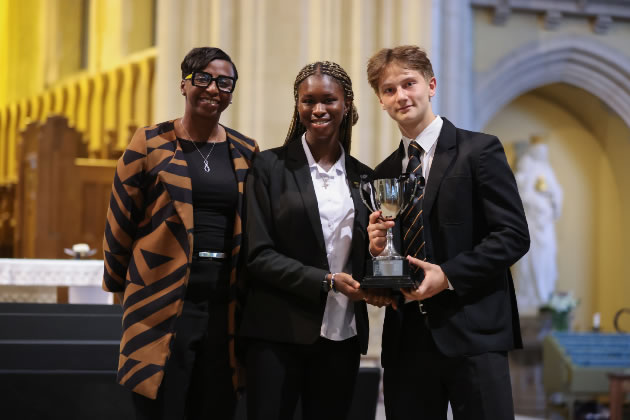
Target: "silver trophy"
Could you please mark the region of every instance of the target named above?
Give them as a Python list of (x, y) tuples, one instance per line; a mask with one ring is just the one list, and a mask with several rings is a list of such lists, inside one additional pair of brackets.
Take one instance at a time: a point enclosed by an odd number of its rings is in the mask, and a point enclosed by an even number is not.
[[(381, 179), (370, 181), (365, 177), (361, 177), (360, 194), (363, 202), (371, 212), (381, 211), (381, 218), (386, 221), (393, 220), (403, 213), (414, 200), (418, 188), (423, 188), (423, 179), (417, 177), (413, 174), (403, 174), (397, 178)], [(373, 258), (371, 266), (366, 267), (367, 276), (361, 282), (363, 288), (390, 288), (394, 289), (405, 288), (415, 288), (418, 284), (410, 277), (408, 263), (404, 256), (400, 255), (396, 250), (393, 243), (393, 233), (391, 227), (386, 234), (386, 247), (381, 254)]]

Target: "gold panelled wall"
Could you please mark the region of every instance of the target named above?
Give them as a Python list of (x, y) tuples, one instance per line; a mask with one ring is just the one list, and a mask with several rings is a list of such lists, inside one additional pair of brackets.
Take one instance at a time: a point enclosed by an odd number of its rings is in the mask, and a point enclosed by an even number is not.
[(51, 115), (63, 115), (68, 119), (69, 125), (80, 132), (84, 143), (84, 157), (108, 158), (117, 156), (125, 147), (133, 130), (140, 125), (147, 125), (153, 121), (153, 76), (155, 72), (156, 50), (152, 47), (155, 37), (155, 0), (8, 0), (0, 3), (0, 60), (6, 64), (0, 71), (0, 185), (16, 182), (16, 146), (20, 140), (20, 133), (29, 122), (44, 121)]
[(0, 112), (1, 137), (0, 144), (0, 184), (16, 182), (16, 146), (20, 133), (29, 122), (36, 121), (44, 122), (50, 115), (62, 115), (67, 118), (70, 126), (82, 134), (86, 152), (84, 157), (91, 157), (104, 159), (117, 157), (124, 149), (133, 131), (140, 126), (149, 125), (152, 120), (153, 88), (153, 78), (155, 63), (155, 51), (151, 49), (130, 57), (128, 62), (108, 71), (93, 74), (84, 73), (68, 78), (37, 95), (4, 106)]
[[(36, 170), (49, 159), (41, 155), (41, 150), (62, 139), (46, 138), (60, 131), (46, 129), (61, 117), (76, 141), (71, 168), (80, 186), (75, 205), (81, 215), (74, 217), (75, 222), (82, 225), (81, 234), (67, 236), (64, 246), (69, 246), (68, 239), (87, 242), (92, 246), (100, 247), (103, 220), (107, 202), (116, 159), (123, 152), (135, 128), (153, 123), (154, 108), (154, 78), (156, 61), (155, 38), (155, 23), (156, 13), (154, 0), (8, 0), (0, 2), (0, 59), (4, 64), (0, 70), (0, 256), (59, 257), (60, 247), (38, 247), (37, 252), (25, 245), (44, 235), (57, 235), (55, 229), (72, 230), (55, 223), (44, 223), (28, 211), (31, 196), (43, 192), (34, 188), (47, 182), (46, 170)], [(34, 144), (31, 140), (32, 155), (42, 157), (37, 159), (23, 155), (21, 145), (28, 127), (39, 136)], [(54, 213), (63, 203), (58, 199), (45, 204), (48, 211)], [(36, 196), (38, 205), (42, 203), (43, 197)]]

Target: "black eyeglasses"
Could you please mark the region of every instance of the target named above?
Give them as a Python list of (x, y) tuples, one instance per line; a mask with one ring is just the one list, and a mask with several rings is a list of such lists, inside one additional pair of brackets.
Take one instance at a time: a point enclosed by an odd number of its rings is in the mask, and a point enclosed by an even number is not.
[(235, 88), (236, 81), (234, 77), (225, 76), (219, 75), (221, 76), (214, 77), (210, 74), (205, 72), (194, 72), (183, 78), (186, 80), (191, 80), (192, 85), (198, 87), (202, 88), (206, 88), (211, 85), (211, 84), (215, 80), (217, 88), (222, 92), (227, 93), (232, 93)]

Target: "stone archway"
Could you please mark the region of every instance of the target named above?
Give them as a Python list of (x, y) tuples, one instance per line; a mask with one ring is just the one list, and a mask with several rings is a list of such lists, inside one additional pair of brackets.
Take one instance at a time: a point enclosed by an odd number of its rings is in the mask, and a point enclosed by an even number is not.
[(564, 37), (558, 39), (530, 44), (514, 51), (505, 57), (490, 71), (479, 75), (474, 90), (473, 101), (474, 119), (473, 129), (481, 130), (497, 112), (517, 97), (526, 92), (551, 83), (562, 82), (584, 89), (596, 96), (617, 113), (628, 127), (630, 127), (630, 58), (611, 48), (589, 38)]

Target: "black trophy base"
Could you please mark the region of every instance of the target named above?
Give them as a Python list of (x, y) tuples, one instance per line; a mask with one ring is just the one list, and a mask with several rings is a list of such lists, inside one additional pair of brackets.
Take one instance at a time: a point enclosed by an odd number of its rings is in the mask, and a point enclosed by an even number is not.
[(376, 270), (378, 273), (378, 269), (375, 270), (375, 264), (379, 264), (374, 260), (366, 262), (365, 275), (361, 282), (361, 288), (366, 289), (390, 289), (397, 290), (403, 288), (417, 288), (421, 280), (417, 275), (411, 276), (408, 261), (403, 259), (398, 261), (402, 264), (401, 275), (375, 275)]

